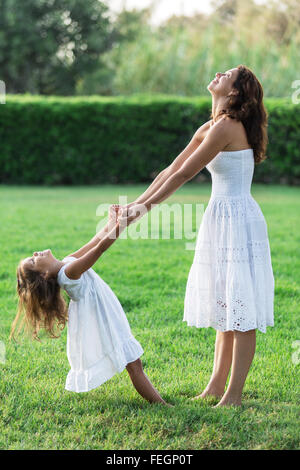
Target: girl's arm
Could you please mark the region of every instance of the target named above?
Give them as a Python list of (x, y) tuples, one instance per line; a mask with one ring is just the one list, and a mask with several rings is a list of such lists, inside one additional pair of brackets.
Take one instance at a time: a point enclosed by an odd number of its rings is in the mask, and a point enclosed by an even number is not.
[(109, 211), (109, 219), (105, 227), (90, 240), (90, 241), (75, 252), (67, 256), (78, 258), (79, 258), (85, 254), (92, 248), (96, 246), (108, 233), (108, 232), (112, 230), (116, 223), (116, 218), (118, 214), (119, 209), (119, 205), (115, 204), (116, 205), (112, 205)]
[(118, 223), (113, 226), (112, 230), (105, 235), (102, 240), (98, 241), (98, 243), (82, 256), (68, 265), (65, 270), (67, 277), (71, 279), (79, 279), (82, 273), (91, 268), (94, 264), (99, 258), (114, 242), (119, 236), (121, 232), (125, 227), (120, 228), (120, 224)]
[(152, 195), (142, 204), (133, 205), (128, 212), (124, 212), (119, 220), (123, 224), (128, 225), (134, 221), (138, 220), (145, 212), (150, 211), (153, 207), (166, 199), (185, 183), (191, 179), (200, 171), (221, 151), (231, 142), (234, 135), (234, 130), (233, 125), (229, 120), (221, 119), (213, 126), (205, 138), (203, 142), (191, 155), (177, 171), (169, 177), (167, 181)]
[(204, 124), (196, 131), (188, 145), (186, 147), (175, 159), (168, 167), (158, 174), (158, 175), (152, 183), (143, 194), (138, 197), (133, 203), (128, 204), (127, 208), (135, 204), (143, 203), (159, 189), (167, 180), (173, 174), (180, 169), (180, 168), (193, 152), (197, 149), (204, 139), (212, 121), (209, 121)]

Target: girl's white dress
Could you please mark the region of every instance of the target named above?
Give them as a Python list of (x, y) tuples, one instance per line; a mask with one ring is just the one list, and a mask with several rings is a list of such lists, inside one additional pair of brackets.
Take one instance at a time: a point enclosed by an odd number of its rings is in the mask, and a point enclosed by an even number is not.
[(260, 208), (250, 192), (254, 169), (254, 157), (253, 148), (236, 151), (222, 151), (206, 166), (212, 176), (212, 193), (202, 219), (198, 234), (193, 263), (190, 270), (186, 288), (183, 319), (189, 326), (204, 327), (211, 327), (221, 331), (237, 330), (242, 332), (256, 328), (265, 334), (267, 326), (273, 326), (274, 280), (266, 221)]
[(138, 359), (144, 352), (140, 344), (133, 336), (124, 311), (119, 301), (111, 289), (98, 275), (92, 268), (83, 273), (79, 280), (70, 280), (65, 273), (65, 267), (77, 258), (67, 257), (63, 260), (66, 264), (58, 271), (58, 283), (66, 291), (70, 298), (67, 337), (67, 355), (71, 368), (67, 376), (65, 390), (77, 392), (86, 392), (99, 386), (108, 380), (114, 375), (123, 371), (127, 364)]

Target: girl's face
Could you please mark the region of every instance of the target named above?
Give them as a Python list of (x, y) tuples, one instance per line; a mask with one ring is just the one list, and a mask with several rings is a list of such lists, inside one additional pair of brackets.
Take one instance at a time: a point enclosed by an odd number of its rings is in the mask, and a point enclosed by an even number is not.
[(233, 68), (224, 73), (217, 72), (214, 80), (211, 81), (207, 88), (211, 93), (212, 94), (214, 94), (223, 96), (227, 96), (233, 89), (233, 84), (237, 78), (239, 72), (238, 68)]
[(56, 259), (52, 254), (51, 250), (49, 249), (48, 249), (41, 252), (34, 252), (32, 257), (29, 257), (23, 260), (23, 267), (29, 268), (29, 269), (40, 272), (41, 273), (45, 273), (50, 270), (53, 265), (57, 260)]

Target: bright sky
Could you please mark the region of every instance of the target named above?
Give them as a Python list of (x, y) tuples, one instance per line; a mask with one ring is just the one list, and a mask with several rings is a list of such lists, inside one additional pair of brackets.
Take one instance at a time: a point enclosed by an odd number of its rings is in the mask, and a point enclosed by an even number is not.
[[(182, 14), (188, 16), (192, 15), (196, 12), (205, 13), (210, 13), (212, 10), (210, 6), (210, 0), (106, 0), (106, 2), (109, 6), (111, 11), (116, 12), (120, 11), (124, 7), (129, 10), (136, 8), (141, 9), (149, 6), (151, 3), (155, 5), (152, 18), (151, 23), (155, 25), (165, 21), (169, 17), (173, 15), (178, 15)], [(267, 3), (267, 0), (255, 0), (255, 3), (260, 4)]]
[(208, 13), (211, 11), (210, 4), (210, 0), (161, 0), (107, 0), (107, 3), (112, 11), (116, 12), (122, 9), (123, 5), (128, 10), (135, 8), (141, 9), (149, 6), (151, 3), (155, 5), (151, 22), (154, 24), (158, 24), (166, 20), (166, 19), (174, 14), (192, 15), (196, 12)]

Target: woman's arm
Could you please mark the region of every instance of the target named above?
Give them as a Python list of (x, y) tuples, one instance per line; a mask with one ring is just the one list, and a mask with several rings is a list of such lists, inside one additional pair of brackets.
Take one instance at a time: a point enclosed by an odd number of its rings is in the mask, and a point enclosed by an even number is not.
[(232, 124), (229, 120), (221, 119), (212, 127), (202, 143), (190, 156), (176, 172), (171, 175), (157, 191), (141, 204), (134, 205), (129, 210), (127, 217), (125, 212), (119, 220), (122, 224), (126, 223), (128, 225), (134, 221), (138, 220), (145, 212), (150, 211), (153, 207), (166, 199), (185, 183), (191, 179), (200, 171), (221, 151), (229, 144), (231, 143), (234, 130)]
[(82, 256), (68, 265), (65, 270), (65, 274), (71, 279), (79, 279), (82, 273), (92, 267), (99, 258), (114, 242), (119, 236), (121, 232), (125, 227), (124, 225), (122, 228), (118, 222), (105, 236), (102, 240), (98, 241), (99, 242)]
[(115, 204), (110, 207), (109, 212), (109, 219), (105, 227), (90, 240), (90, 241), (75, 252), (67, 256), (78, 258), (79, 258), (89, 251), (89, 250), (97, 245), (108, 233), (108, 232), (112, 230), (116, 223), (117, 218), (120, 205)]
[(139, 203), (143, 203), (157, 191), (165, 182), (168, 178), (178, 170), (192, 153), (197, 149), (204, 139), (212, 121), (209, 121), (204, 124), (196, 131), (188, 145), (185, 148), (166, 169), (159, 173), (155, 179), (143, 194), (138, 197), (134, 202), (129, 204), (127, 207)]

